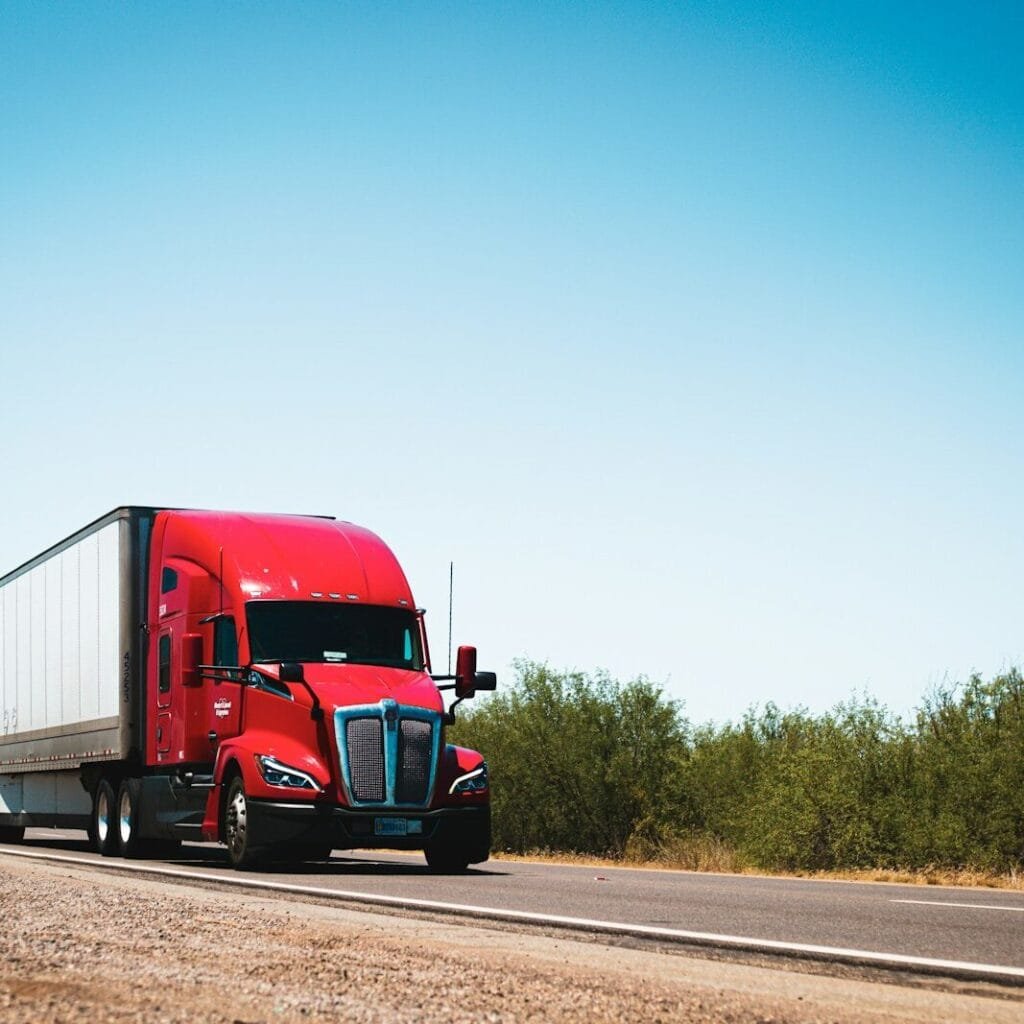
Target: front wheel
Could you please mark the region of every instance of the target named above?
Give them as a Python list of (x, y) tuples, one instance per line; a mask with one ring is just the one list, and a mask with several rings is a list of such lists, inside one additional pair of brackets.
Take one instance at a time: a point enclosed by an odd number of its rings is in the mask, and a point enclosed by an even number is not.
[(424, 851), (427, 864), (431, 871), (438, 874), (458, 874), (466, 871), (470, 862), (469, 856), (460, 848), (444, 843), (428, 845)]
[(312, 843), (301, 845), (296, 852), (296, 857), (299, 861), (320, 862), (324, 862), (330, 860), (333, 849), (332, 845), (328, 843)]
[(249, 815), (249, 806), (243, 779), (239, 774), (231, 779), (228, 787), (224, 811), (223, 836), (232, 866), (239, 870), (247, 870), (257, 867), (262, 859), (262, 852), (254, 842)]

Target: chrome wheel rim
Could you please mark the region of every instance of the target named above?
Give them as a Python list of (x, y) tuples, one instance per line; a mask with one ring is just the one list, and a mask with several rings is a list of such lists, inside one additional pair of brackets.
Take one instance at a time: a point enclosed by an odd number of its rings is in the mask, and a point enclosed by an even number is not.
[(247, 824), (247, 808), (244, 790), (239, 787), (235, 792), (228, 805), (226, 817), (226, 834), (227, 844), (232, 852), (237, 855), (244, 849)]
[(100, 844), (105, 844), (109, 835), (110, 825), (110, 809), (108, 796), (105, 790), (101, 790), (97, 795), (96, 814), (96, 834)]
[(120, 836), (122, 844), (126, 844), (130, 841), (132, 832), (131, 823), (131, 801), (129, 793), (126, 789), (121, 795), (119, 811), (119, 820)]

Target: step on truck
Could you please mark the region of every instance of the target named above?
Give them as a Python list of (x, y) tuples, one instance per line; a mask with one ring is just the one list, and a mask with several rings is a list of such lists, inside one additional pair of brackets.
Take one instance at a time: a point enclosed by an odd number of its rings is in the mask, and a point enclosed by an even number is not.
[[(491, 842), (488, 770), (481, 754), (445, 742), (458, 702), (495, 686), (495, 675), (477, 671), (475, 647), (459, 647), (455, 675), (431, 675), (424, 616), (392, 551), (371, 531), (329, 517), (251, 514), (134, 507), (114, 510), (0, 579), (0, 841), (18, 842), (27, 827), (86, 828), (92, 847), (103, 856), (163, 856), (185, 840), (223, 843), (234, 868), (327, 858), (333, 849), (371, 848), (421, 850), (434, 871), (457, 871), (487, 859)], [(455, 691), (447, 709), (441, 690)]]

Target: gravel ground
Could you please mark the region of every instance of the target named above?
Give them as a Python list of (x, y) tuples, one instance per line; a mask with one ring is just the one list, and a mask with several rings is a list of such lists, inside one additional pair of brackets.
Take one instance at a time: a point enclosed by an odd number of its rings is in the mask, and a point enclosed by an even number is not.
[(110, 1024), (127, 1021), (244, 1023), (342, 1020), (356, 1022), (558, 1022), (665, 1021), (859, 1024), (868, 1021), (1024, 1021), (1024, 1003), (774, 970), (465, 925), (446, 924), (255, 896), (228, 894), (0, 855), (0, 1022)]

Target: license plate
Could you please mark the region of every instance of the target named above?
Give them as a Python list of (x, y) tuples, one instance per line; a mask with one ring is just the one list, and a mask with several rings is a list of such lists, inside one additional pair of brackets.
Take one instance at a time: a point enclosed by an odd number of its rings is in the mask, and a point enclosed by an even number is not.
[(381, 836), (404, 836), (408, 834), (408, 822), (406, 818), (384, 817), (377, 817), (374, 821), (374, 830), (376, 835)]

